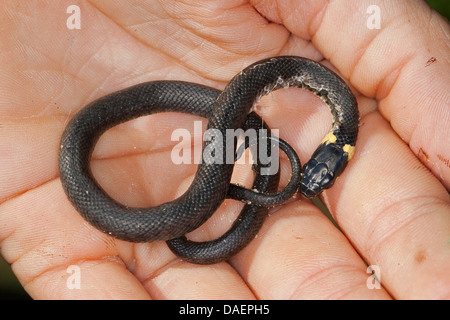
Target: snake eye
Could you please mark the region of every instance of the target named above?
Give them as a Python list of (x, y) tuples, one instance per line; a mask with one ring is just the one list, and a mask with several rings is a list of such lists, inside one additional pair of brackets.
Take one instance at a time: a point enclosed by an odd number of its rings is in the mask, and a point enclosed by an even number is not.
[(312, 160), (304, 165), (304, 174), (303, 179), (301, 185), (301, 193), (307, 197), (312, 198), (316, 196), (325, 188), (326, 188), (332, 176), (329, 171), (329, 169), (325, 163), (319, 163), (316, 161)]

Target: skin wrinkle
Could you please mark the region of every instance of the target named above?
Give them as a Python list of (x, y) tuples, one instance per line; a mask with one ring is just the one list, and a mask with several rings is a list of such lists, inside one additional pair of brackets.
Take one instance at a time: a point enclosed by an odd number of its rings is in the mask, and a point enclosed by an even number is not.
[[(151, 42), (147, 42), (142, 39), (135, 34), (137, 33), (129, 32), (133, 29), (138, 25), (133, 24), (128, 26), (124, 26), (124, 25), (112, 19), (110, 15), (105, 12), (101, 10), (101, 8), (94, 5), (97, 9), (101, 11), (104, 15), (108, 17), (110, 21), (117, 25), (121, 29), (128, 34), (134, 38), (140, 43), (147, 47), (155, 49), (161, 49), (151, 45)], [(173, 17), (172, 19), (163, 5), (160, 7), (166, 12), (169, 17), (168, 18), (157, 16), (156, 17), (160, 19), (164, 19), (164, 22), (167, 21), (174, 23)], [(160, 52), (165, 54), (168, 57), (175, 63), (181, 66), (181, 64), (177, 61), (177, 57), (165, 51), (162, 52)], [(192, 32), (192, 30), (186, 29), (179, 29), (181, 30), (176, 29), (174, 32), (178, 33), (179, 32)], [(183, 64), (182, 66), (187, 69), (189, 69), (189, 67)], [(142, 7), (139, 7), (146, 11), (149, 16), (149, 12)], [(148, 22), (141, 25), (149, 24), (152, 22)], [(171, 35), (168, 36), (173, 38), (173, 34)]]
[[(35, 277), (32, 278), (27, 281), (21, 282), (25, 289), (32, 287), (38, 282), (41, 283), (44, 278), (50, 278), (44, 283), (53, 287), (56, 282), (60, 281), (65, 282), (66, 280), (63, 276), (70, 276), (66, 271), (70, 265), (76, 265), (84, 270), (85, 273), (89, 273), (91, 277), (89, 277), (92, 282), (92, 274), (95, 276), (95, 273), (90, 273), (89, 269), (103, 265), (108, 265), (112, 263), (122, 268), (126, 269), (126, 267), (123, 263), (120, 263), (120, 258), (114, 255), (113, 259), (109, 259), (109, 257), (103, 257), (100, 259), (86, 259), (82, 260), (74, 261), (74, 263), (68, 263), (64, 265), (55, 266), (44, 270)], [(101, 278), (97, 277), (100, 281), (96, 281), (95, 286), (97, 290), (104, 282)], [(114, 292), (107, 298), (110, 299), (114, 297)], [(87, 271), (86, 268), (86, 264), (89, 264)], [(93, 285), (91, 281), (89, 287)], [(46, 288), (40, 288), (40, 290), (44, 290)], [(52, 291), (55, 289), (51, 288), (50, 291)]]
[[(31, 276), (26, 276), (22, 271), (20, 280), (22, 284), (25, 287), (31, 282), (40, 277), (48, 272), (58, 268), (61, 264), (52, 262), (54, 259), (59, 260), (63, 260), (65, 261), (71, 257), (67, 265), (76, 264), (74, 261), (79, 261), (79, 257), (77, 256), (54, 254), (57, 250), (46, 251), (46, 246), (51, 247), (53, 242), (48, 243), (48, 239), (43, 239), (35, 243), (34, 241), (32, 246), (24, 249), (17, 257), (7, 256), (2, 252), (2, 254), (12, 266), (13, 270), (16, 268), (17, 264), (24, 259), (33, 259), (34, 255), (40, 258), (48, 258), (51, 260), (47, 264), (49, 267)], [(18, 232), (16, 228), (7, 237), (3, 237), (0, 241), (2, 245), (1, 248), (3, 248), (5, 242)], [(29, 193), (34, 191), (41, 187), (41, 186), (28, 190), (23, 194)], [(99, 260), (110, 259), (108, 256), (101, 256), (103, 257)], [(45, 263), (41, 261), (36, 261), (43, 266)], [(18, 197), (13, 198), (17, 201), (22, 201)], [(0, 209), (5, 205), (1, 204)], [(37, 256), (36, 252), (41, 252)], [(48, 185), (48, 182), (44, 183)]]
[[(61, 87), (60, 96), (59, 94), (57, 102), (52, 103), (58, 103), (59, 107), (57, 109), (59, 115), (64, 116), (64, 127), (69, 121), (74, 112), (74, 108), (70, 104), (67, 109), (60, 101), (64, 98), (63, 93), (71, 87), (68, 83), (75, 83), (75, 86), (78, 87), (77, 84), (81, 82), (81, 83), (85, 83), (85, 80), (77, 77), (77, 75), (67, 71), (68, 70), (63, 70), (63, 83)], [(86, 105), (95, 91), (91, 92), (80, 99), (80, 104), (76, 103), (78, 105)], [(50, 106), (52, 102), (49, 102)], [(56, 117), (56, 115), (53, 116)]]
[[(181, 59), (178, 57), (164, 50), (164, 54), (180, 66), (191, 72), (195, 72), (196, 76), (198, 76), (204, 79), (212, 81), (216, 83), (218, 82), (216, 81), (220, 81), (222, 82), (223, 81), (216, 78), (218, 77), (211, 76), (212, 72), (210, 71), (204, 71), (192, 70), (188, 64), (186, 64), (185, 60)], [(197, 46), (200, 47), (205, 43), (207, 43), (219, 49), (223, 49), (221, 47), (216, 44), (212, 43), (206, 39), (202, 39), (202, 42)], [(146, 46), (151, 47), (151, 45), (146, 43), (144, 43)], [(159, 49), (161, 48), (153, 47), (153, 49)], [(189, 52), (184, 55), (185, 56), (189, 54)], [(223, 65), (219, 68), (224, 68)]]
[[(151, 188), (151, 176), (146, 174), (147, 170), (145, 166), (142, 170), (143, 174), (140, 182), (136, 182), (137, 185), (141, 185), (141, 189), (137, 192), (141, 195), (133, 199), (129, 197), (132, 201), (128, 202), (124, 199), (123, 192), (118, 195), (116, 192), (117, 187), (107, 187), (111, 185), (111, 181), (116, 181), (117, 177), (122, 177), (127, 174), (127, 170), (118, 175), (116, 170), (113, 174), (108, 170), (96, 170), (95, 167), (100, 167), (99, 162), (106, 160), (106, 161), (113, 160), (125, 160), (131, 157), (134, 157), (136, 162), (140, 162), (141, 155), (146, 155), (146, 153), (141, 153), (139, 154), (118, 156), (114, 158), (105, 158), (98, 160), (91, 161), (91, 168), (93, 168), (93, 176), (100, 179), (96, 179), (101, 186), (106, 190), (108, 194), (115, 195), (111, 197), (120, 203), (134, 207), (148, 207), (165, 202), (158, 199), (158, 196), (154, 197), (159, 193), (154, 194), (147, 188)], [(179, 176), (180, 181), (188, 180), (192, 180), (196, 172), (192, 170), (184, 170)], [(149, 151), (143, 162), (147, 163), (148, 162), (147, 158), (151, 156), (156, 157), (165, 151)], [(178, 189), (167, 194), (167, 200), (174, 199), (179, 197)], [(134, 184), (125, 176), (125, 180), (121, 179), (122, 185), (128, 186), (131, 182), (131, 185), (127, 188), (133, 188)], [(108, 177), (102, 179), (102, 175)], [(187, 169), (189, 164), (184, 165)], [(182, 182), (179, 186), (183, 186)]]
[[(376, 84), (375, 89), (375, 96), (379, 99), (380, 105), (380, 110), (382, 114), (386, 117), (387, 108), (383, 108), (384, 104), (384, 99), (389, 97), (393, 89), (403, 72), (405, 67), (410, 65), (410, 62), (414, 62), (413, 61), (414, 54), (410, 54), (399, 60), (397, 64), (392, 66), (390, 72), (387, 72), (385, 76)], [(414, 134), (419, 123), (417, 122), (414, 126), (410, 132), (413, 132), (409, 136), (411, 141), (411, 138)], [(381, 91), (387, 91), (386, 95), (380, 95), (380, 87), (384, 89)], [(398, 129), (395, 120), (393, 123), (391, 120), (391, 125), (396, 129)], [(383, 31), (388, 32), (389, 27), (392, 23), (383, 29)], [(391, 75), (394, 73), (397, 73), (395, 79), (391, 79)], [(390, 83), (388, 86), (386, 83), (388, 78)], [(355, 82), (354, 80), (351, 82)], [(353, 76), (351, 78), (353, 79)]]
[[(433, 18), (438, 21), (433, 25), (437, 24), (439, 26), (441, 33), (446, 35), (438, 39), (442, 44), (446, 45), (447, 49), (450, 49), (450, 43), (448, 40), (450, 37), (450, 33), (447, 32), (447, 28), (446, 30), (443, 25), (441, 20), (439, 20), (439, 15), (434, 13)], [(450, 61), (450, 57), (445, 55), (441, 58), (444, 59), (448, 64)], [(434, 32), (429, 29), (431, 35), (435, 35), (435, 32)], [(431, 25), (428, 27), (431, 28)], [(437, 34), (442, 34), (440, 33), (439, 33)]]
[[(399, 232), (413, 224), (416, 220), (425, 216), (436, 212), (436, 210), (423, 210), (423, 199), (430, 199), (430, 204), (433, 204), (433, 200), (444, 205), (445, 206), (447, 204), (445, 200), (437, 197), (427, 196), (417, 196), (409, 198), (404, 198), (389, 205), (371, 215), (373, 218), (368, 224), (367, 230), (373, 230), (373, 232), (367, 234), (370, 236), (367, 239), (367, 246), (360, 250), (369, 254), (364, 258), (375, 257), (379, 256), (376, 253), (384, 247), (384, 243), (387, 242)], [(383, 229), (379, 233), (375, 233), (376, 227), (372, 227), (372, 224), (376, 224), (377, 220), (380, 220), (382, 216), (396, 214), (399, 212), (397, 207), (400, 207), (402, 212), (408, 211), (414, 213), (409, 215), (409, 219), (397, 220), (395, 224), (389, 224), (387, 229)], [(374, 234), (379, 234), (375, 239)], [(416, 213), (420, 212), (420, 214)]]
[[(72, 255), (62, 256), (60, 254), (54, 255), (53, 250), (48, 253), (49, 261), (58, 260), (64, 260), (63, 264), (51, 262), (47, 263), (48, 267), (41, 270), (37, 273), (27, 277), (22, 274), (21, 283), (25, 289), (33, 285), (34, 282), (39, 280), (46, 275), (52, 275), (52, 273), (58, 274), (62, 270), (67, 270), (67, 267), (71, 265), (79, 265), (87, 262), (92, 263), (92, 262), (105, 263), (114, 263), (125, 268), (127, 266), (117, 254), (111, 255), (104, 255), (98, 259), (91, 259), (89, 258), (80, 260), (77, 255), (71, 256)], [(19, 261), (24, 259), (28, 259), (34, 255), (36, 251), (42, 251), (41, 247), (45, 248), (45, 244), (47, 240), (43, 240), (37, 243), (24, 252), (14, 260), (9, 262), (14, 270)], [(109, 249), (116, 252), (115, 245)], [(40, 259), (46, 255), (39, 254)], [(38, 263), (44, 265), (43, 261)], [(113, 244), (116, 240), (112, 240)]]
[[(180, 19), (179, 15), (180, 11), (187, 15), (189, 19), (192, 17), (206, 19), (211, 18), (212, 20), (216, 17), (222, 17), (217, 15), (218, 10), (222, 15), (228, 14), (231, 10), (233, 12), (237, 9), (245, 7), (245, 8), (249, 7), (246, 1), (240, 1), (230, 6), (217, 6), (218, 3), (225, 5), (229, 3), (225, 1), (219, 2), (203, 1), (203, 3), (210, 6), (202, 6), (200, 9), (198, 6), (198, 1), (194, 1), (190, 3), (187, 1), (172, 1), (172, 3), (180, 3), (189, 9), (184, 8), (176, 12), (177, 6), (168, 5), (168, 7), (161, 4), (167, 2), (159, 0), (159, 2), (167, 14), (172, 18), (178, 20)], [(173, 13), (168, 11), (167, 7), (173, 8)], [(222, 19), (219, 24), (222, 25), (225, 20), (226, 19)]]
[(114, 160), (125, 159), (129, 157), (142, 156), (151, 156), (160, 154), (167, 153), (172, 150), (174, 146), (172, 145), (166, 145), (168, 146), (163, 146), (155, 148), (150, 149), (144, 148), (146, 151), (136, 151), (131, 148), (127, 149), (124, 153), (116, 154), (112, 154), (109, 151), (107, 156), (94, 155), (96, 154), (94, 151), (91, 161)]
[[(46, 104), (39, 108), (33, 109), (33, 113), (27, 116), (23, 115), (19, 116), (8, 116), (2, 111), (2, 116), (9, 120), (17, 120), (29, 118), (39, 117), (48, 106), (56, 103), (50, 99), (54, 99), (53, 95), (48, 98), (50, 101)], [(26, 78), (26, 81), (29, 81), (35, 84), (36, 80), (33, 74), (39, 74), (46, 71), (42, 70), (34, 70), (28, 69), (30, 70), (24, 70), (20, 72), (18, 78)], [(7, 101), (10, 103), (5, 104), (5, 111), (8, 111), (14, 108), (19, 109), (29, 105), (24, 102), (19, 104), (19, 99), (15, 101)], [(15, 85), (20, 85), (20, 80), (13, 80), (16, 82)], [(10, 90), (16, 89), (16, 87), (11, 88), (7, 88)], [(50, 68), (48, 71), (52, 71)], [(56, 81), (53, 82), (56, 83)]]
[[(345, 260), (341, 261), (341, 257), (336, 257), (331, 263), (327, 263), (327, 267), (321, 268), (308, 275), (307, 277), (302, 277), (298, 284), (292, 291), (289, 295), (288, 299), (297, 298), (302, 298), (302, 293), (308, 292), (308, 288), (312, 288), (318, 283), (326, 281), (328, 277), (333, 277), (337, 275), (342, 276), (342, 271), (349, 270), (344, 273), (354, 273), (355, 270), (357, 273), (362, 274), (363, 272), (361, 268), (357, 267), (353, 264), (346, 264)], [(321, 299), (325, 299), (330, 298), (337, 299), (344, 296), (353, 291), (353, 288), (362, 288), (361, 283), (354, 283), (353, 281), (345, 280), (346, 288), (329, 294), (328, 296), (324, 296), (320, 295)], [(314, 270), (318, 268), (312, 267), (311, 270)], [(346, 279), (349, 279), (349, 277), (342, 277)], [(311, 214), (315, 215), (314, 210)], [(340, 292), (339, 296), (335, 296), (339, 293)], [(300, 213), (303, 215), (303, 211)], [(270, 297), (264, 297), (267, 298), (272, 298)], [(305, 269), (305, 266), (302, 267)], [(345, 290), (342, 292), (340, 291)]]
[[(243, 56), (243, 57), (247, 56), (252, 53), (258, 52), (258, 55), (261, 55), (265, 52), (257, 51), (258, 47), (260, 47), (262, 42), (262, 37), (260, 37), (258, 43), (258, 45), (254, 46), (256, 48), (251, 52), (249, 52), (247, 48), (246, 51), (242, 52), (235, 50), (230, 49), (232, 48), (227, 48), (226, 45), (220, 45), (217, 43), (215, 43), (208, 41), (208, 43), (216, 47), (225, 51), (229, 54)], [(200, 38), (202, 39), (206, 41), (204, 38)], [(200, 37), (200, 35), (196, 34), (197, 35)], [(242, 41), (245, 43), (245, 40)]]
[[(102, 43), (95, 52), (94, 52), (77, 68), (77, 72), (71, 75), (73, 78), (77, 79), (77, 78), (85, 82), (86, 80), (79, 76), (81, 75), (85, 69), (89, 69), (88, 64), (89, 66), (90, 62), (96, 60), (96, 54), (102, 55), (100, 54), (103, 50), (112, 51), (108, 50), (109, 44), (106, 37)], [(80, 106), (83, 106), (93, 99), (98, 91), (99, 88), (103, 88), (103, 86), (107, 83), (109, 79), (113, 78), (113, 72), (104, 78), (101, 83), (94, 85), (92, 82), (92, 86), (89, 82), (89, 87), (92, 87), (91, 93), (86, 94), (84, 100), (79, 102), (81, 102)], [(62, 72), (67, 73), (66, 68)]]
[[(302, 206), (297, 206), (293, 203), (289, 204), (284, 212), (278, 212), (284, 208), (275, 207), (267, 219), (265, 223), (259, 232), (256, 241), (257, 248), (251, 250), (256, 250), (250, 254), (253, 255), (265, 255), (257, 252), (264, 249), (258, 249), (258, 247), (265, 242), (270, 242), (270, 247), (265, 249), (270, 251), (268, 254), (275, 254), (277, 258), (276, 263), (279, 264), (284, 263), (278, 259), (279, 258), (278, 249), (279, 243), (286, 243), (287, 245), (291, 245), (291, 241), (295, 242), (303, 239), (292, 238), (294, 230), (290, 230), (281, 234), (279, 227), (286, 223), (285, 220), (293, 219), (307, 219), (308, 224), (315, 220), (319, 222), (324, 220), (327, 224), (329, 221), (325, 216), (316, 214), (318, 213), (311, 204), (304, 202)], [(251, 265), (246, 269), (239, 270), (242, 277), (246, 277), (250, 280), (249, 283), (253, 283), (255, 285), (255, 280), (251, 278), (253, 273), (253, 277), (258, 277), (258, 271), (252, 269)], [(302, 272), (305, 272), (306, 267), (311, 267), (310, 263), (302, 265)], [(300, 232), (301, 238), (303, 238), (303, 231), (299, 230), (296, 227), (295, 232)], [(237, 256), (249, 255), (245, 251)], [(302, 277), (302, 273), (295, 277), (296, 278)], [(256, 283), (256, 287), (260, 286), (259, 282)], [(286, 283), (286, 278), (282, 280)], [(269, 291), (273, 293), (273, 288)], [(309, 248), (305, 248), (305, 250), (310, 250)], [(291, 228), (295, 228), (293, 224)], [(262, 297), (263, 299), (268, 297)], [(303, 250), (301, 253), (304, 254)]]
[[(220, 291), (229, 291), (226, 289), (230, 289), (237, 293), (231, 286), (230, 279), (238, 282), (237, 286), (243, 287), (245, 283), (236, 272), (236, 270), (232, 269), (227, 263), (221, 263), (213, 265), (195, 266), (179, 259), (175, 259), (174, 263), (166, 268), (151, 281), (146, 281), (146, 287), (151, 289), (155, 293), (151, 296), (157, 299), (167, 298), (167, 293), (171, 294), (172, 290), (179, 285), (180, 277), (171, 278), (171, 276), (177, 268), (182, 274), (188, 274), (188, 285), (192, 286), (193, 282), (189, 277), (200, 269), (205, 272), (209, 280), (213, 274), (217, 280), (216, 284), (220, 289)], [(195, 281), (195, 286), (189, 294), (188, 293), (187, 299), (199, 299), (198, 293), (199, 288), (203, 287), (207, 280), (204, 282)], [(250, 288), (245, 287), (245, 291), (238, 293), (238, 296), (232, 294), (231, 299), (254, 299), (254, 295), (252, 293)], [(220, 298), (221, 294), (215, 293), (212, 295), (206, 295), (207, 299), (215, 299)], [(158, 287), (158, 282), (164, 282), (163, 289)], [(176, 300), (180, 298), (175, 295)], [(217, 276), (219, 272), (221, 276)], [(162, 276), (162, 279), (157, 278)], [(223, 281), (227, 279), (228, 277), (228, 281)]]
[(271, 22), (278, 24), (283, 24), (282, 20), (280, 18), (280, 12), (278, 2), (279, 1), (275, 1), (275, 4), (271, 5), (270, 9), (269, 7), (269, 12), (274, 15), (274, 11), (276, 11), (275, 16), (270, 17), (270, 18), (265, 14), (260, 11), (261, 9), (259, 5), (262, 4), (264, 5), (264, 0), (253, 0), (251, 1), (250, 1), (252, 5), (255, 9), (266, 21)]
[[(83, 193), (84, 195), (85, 191), (84, 189), (80, 191), (84, 192)], [(132, 233), (128, 230), (127, 232), (130, 234)], [(99, 118), (97, 116), (93, 118)], [(141, 239), (140, 241), (142, 241)]]
[[(439, 130), (434, 126), (430, 126), (419, 120), (412, 122), (407, 119), (401, 119), (398, 111), (393, 113), (384, 103), (380, 102), (380, 108), (383, 115), (391, 113), (390, 115), (391, 119), (391, 125), (401, 137), (409, 146), (416, 156), (421, 153), (419, 151), (424, 149), (429, 154), (431, 159), (435, 159), (433, 152), (429, 152), (429, 149), (434, 150), (432, 149), (440, 150), (439, 146), (436, 147), (436, 140), (431, 138), (439, 134)], [(431, 116), (439, 113), (437, 111), (439, 107), (438, 103), (425, 104), (418, 112), (418, 119), (428, 115)], [(424, 162), (430, 169), (437, 170), (436, 162), (430, 161), (428, 162)], [(426, 98), (420, 96), (417, 104), (426, 99)], [(411, 79), (411, 69), (409, 73), (406, 77)], [(438, 96), (438, 102), (439, 98), (440, 92), (436, 92), (434, 96)], [(409, 91), (406, 93), (414, 95), (417, 93)], [(434, 94), (431, 91), (430, 94)]]
[[(7, 255), (2, 254), (2, 257), (10, 264), (13, 271), (14, 271), (15, 266), (23, 259), (28, 255), (32, 255), (33, 253), (34, 252), (39, 251), (43, 251), (36, 249), (42, 247), (46, 241), (47, 240), (43, 239), (39, 241), (39, 242), (28, 248), (24, 251), (20, 253), (17, 257), (13, 257), (12, 255), (7, 256)], [(15, 229), (10, 235), (10, 237), (6, 237), (0, 240), (3, 246), (3, 243), (7, 241), (18, 232)], [(24, 281), (21, 277), (21, 283), (23, 284)]]
[[(130, 31), (136, 27), (136, 25), (132, 25), (127, 27), (114, 20), (114, 19), (99, 7), (91, 3), (94, 7), (105, 15), (109, 20), (126, 33), (141, 44), (148, 48), (159, 50), (161, 48), (154, 47), (149, 43), (145, 41), (136, 35), (137, 34)], [(171, 65), (177, 65), (185, 69), (190, 72), (193, 70), (188, 66), (183, 63), (183, 64), (174, 56), (169, 54), (168, 52), (163, 51), (159, 51), (159, 54), (163, 55), (171, 60)], [(198, 73), (195, 75), (208, 79), (207, 75), (203, 75)], [(169, 20), (172, 22), (173, 19), (165, 18), (165, 20)], [(164, 18), (158, 17), (160, 20)], [(189, 31), (188, 29), (184, 31)], [(213, 80), (212, 78), (208, 80)]]
[[(334, 51), (323, 52), (323, 55), (324, 59), (328, 60), (339, 72), (343, 72), (340, 70), (343, 68), (338, 68), (338, 65), (334, 62), (336, 61), (335, 56), (337, 56), (339, 52), (338, 53), (338, 48), (335, 48)], [(316, 45), (318, 41), (315, 40), (317, 33), (320, 32), (320, 28), (322, 25), (325, 18), (323, 17), (321, 21), (320, 20), (320, 25), (319, 27), (314, 34), (314, 35), (311, 36), (311, 42)], [(345, 73), (341, 75), (347, 79), (352, 79)], [(327, 13), (324, 13), (324, 17), (326, 14)]]

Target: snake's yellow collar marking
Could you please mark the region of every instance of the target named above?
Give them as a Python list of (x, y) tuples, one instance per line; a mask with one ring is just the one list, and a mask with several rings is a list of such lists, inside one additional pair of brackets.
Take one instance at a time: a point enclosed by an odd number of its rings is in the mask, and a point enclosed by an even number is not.
[(350, 160), (354, 155), (355, 151), (355, 147), (348, 144), (346, 144), (345, 146), (344, 144), (343, 150), (347, 155), (348, 156), (348, 160)]
[(324, 143), (328, 144), (329, 143), (335, 143), (337, 139), (335, 135), (331, 132), (329, 132), (324, 138), (322, 141), (322, 145)]
[[(355, 147), (348, 144), (347, 144), (342, 147), (342, 149), (347, 155), (349, 161), (353, 156), (355, 152)], [(323, 144), (327, 144), (332, 143), (332, 144), (336, 143), (337, 138), (336, 137), (332, 132), (329, 132), (324, 138), (321, 143)]]

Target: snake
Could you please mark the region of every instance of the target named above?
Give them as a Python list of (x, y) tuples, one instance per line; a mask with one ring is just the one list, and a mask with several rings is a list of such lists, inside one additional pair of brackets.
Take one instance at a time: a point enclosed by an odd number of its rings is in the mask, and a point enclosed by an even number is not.
[[(231, 79), (222, 91), (204, 85), (181, 81), (165, 80), (145, 82), (109, 94), (91, 102), (79, 111), (68, 123), (61, 137), (58, 159), (58, 166), (62, 187), (69, 200), (82, 217), (99, 230), (118, 239), (136, 243), (164, 240), (176, 255), (189, 262), (200, 264), (210, 264), (227, 260), (245, 247), (255, 236), (260, 229), (270, 207), (281, 204), (298, 192), (308, 198), (313, 198), (332, 186), (354, 155), (359, 123), (359, 115), (356, 99), (347, 84), (336, 73), (314, 60), (297, 56), (278, 56), (257, 61), (245, 68)], [(262, 120), (252, 112), (255, 102), (276, 89), (294, 87), (309, 90), (328, 105), (333, 119), (331, 129), (302, 168), (294, 149), (282, 140), (271, 136), (262, 143), (272, 144), (276, 140), (291, 162), (292, 175), (287, 187), (277, 192), (279, 175), (264, 176), (256, 172), (252, 189), (230, 183), (234, 163), (229, 163), (226, 152), (215, 154), (215, 161), (200, 161), (195, 176), (187, 191), (174, 200), (147, 208), (130, 207), (113, 200), (97, 182), (91, 172), (90, 161), (94, 147), (102, 134), (109, 129), (119, 124), (141, 116), (164, 112), (176, 112), (192, 114), (207, 118), (207, 131), (216, 132), (218, 136), (226, 137), (227, 130), (242, 128), (261, 128)], [(243, 201), (246, 204), (230, 230), (216, 240), (196, 242), (187, 239), (185, 235), (205, 223), (227, 198)], [(227, 139), (213, 138), (203, 142), (203, 150), (227, 150)], [(258, 163), (254, 168), (258, 172), (263, 165)]]

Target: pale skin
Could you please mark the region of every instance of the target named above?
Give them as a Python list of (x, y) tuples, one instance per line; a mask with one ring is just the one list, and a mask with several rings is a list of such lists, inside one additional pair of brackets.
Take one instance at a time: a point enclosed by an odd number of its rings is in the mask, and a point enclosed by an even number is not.
[[(35, 299), (89, 299), (94, 298), (135, 299), (240, 298), (244, 299), (357, 298), (369, 299), (450, 298), (450, 198), (449, 99), (450, 75), (448, 22), (420, 1), (197, 1), (86, 1), (13, 1), (3, 1), (0, 11), (1, 29), (0, 120), (0, 250), (27, 292)], [(266, 57), (289, 54), (312, 58), (336, 70), (349, 83), (357, 97), (362, 119), (354, 157), (333, 188), (323, 193), (322, 197), (342, 231), (338, 230), (310, 201), (300, 198), (273, 210), (255, 240), (239, 254), (226, 262), (208, 266), (198, 266), (181, 261), (170, 252), (164, 242), (136, 244), (116, 240), (98, 231), (85, 222), (68, 201), (62, 189), (57, 168), (59, 140), (67, 121), (88, 102), (124, 87), (150, 80), (182, 80), (205, 84), (222, 89), (232, 76), (251, 63)], [(161, 114), (137, 120), (113, 129), (103, 136), (94, 153), (92, 168), (99, 181), (114, 199), (135, 206), (150, 206), (177, 198), (189, 185), (195, 172), (195, 165), (175, 166), (170, 160), (171, 149), (177, 143), (170, 140), (171, 131), (183, 127), (193, 130), (193, 121), (202, 118), (178, 114)], [(265, 121), (296, 149), (304, 163), (328, 131), (331, 117), (322, 101), (300, 90), (290, 89), (269, 96), (261, 101), (258, 111)], [(239, 210), (241, 204), (228, 200), (207, 224), (189, 236), (201, 240), (215, 237), (224, 232)], [(381, 29), (370, 30), (366, 25), (366, 9), (373, 3), (381, 8)], [(76, 3), (81, 9), (81, 30), (68, 30), (66, 7)], [(368, 289), (368, 275), (364, 261), (379, 268), (381, 283), (380, 289)], [(78, 265), (81, 276), (80, 289), (67, 289), (68, 266)], [(250, 173), (242, 167), (234, 177), (235, 181), (249, 181)], [(282, 157), (282, 184), (288, 182), (289, 163)]]

